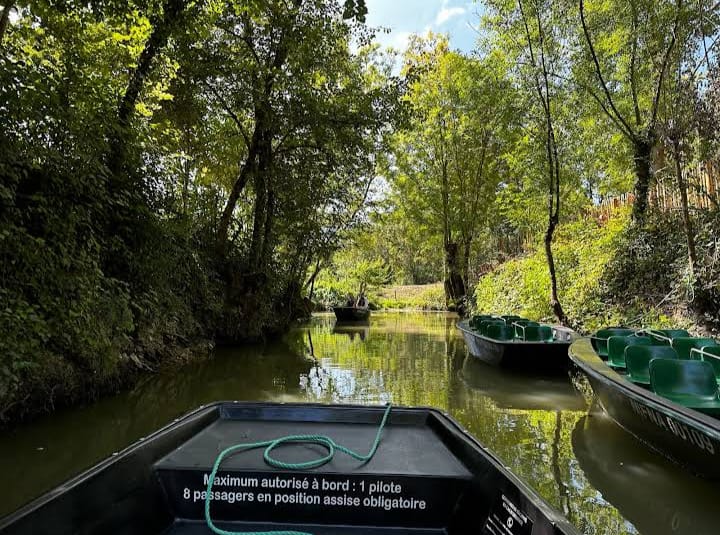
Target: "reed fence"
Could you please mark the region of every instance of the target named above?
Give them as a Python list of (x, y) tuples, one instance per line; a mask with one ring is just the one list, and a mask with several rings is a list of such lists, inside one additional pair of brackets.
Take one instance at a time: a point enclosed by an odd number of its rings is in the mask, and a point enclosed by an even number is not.
[[(707, 210), (713, 208), (718, 208), (718, 193), (720, 189), (720, 164), (713, 162), (707, 162), (684, 168), (684, 178), (687, 185), (688, 204), (691, 209), (700, 210)], [(650, 205), (663, 211), (681, 210), (682, 205), (681, 196), (675, 175), (669, 171), (656, 173), (656, 180), (649, 193), (649, 201)], [(628, 192), (620, 195), (605, 198), (592, 210), (598, 218), (605, 219), (617, 208), (632, 205), (635, 199), (635, 194)]]

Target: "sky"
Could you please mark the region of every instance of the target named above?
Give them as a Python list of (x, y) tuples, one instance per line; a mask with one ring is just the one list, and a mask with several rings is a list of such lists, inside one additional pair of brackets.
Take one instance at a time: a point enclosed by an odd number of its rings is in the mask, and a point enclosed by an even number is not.
[(370, 27), (385, 27), (391, 30), (390, 34), (378, 33), (376, 40), (384, 46), (391, 46), (403, 52), (410, 36), (414, 33), (426, 34), (429, 29), (435, 33), (449, 33), (451, 48), (467, 52), (473, 49), (478, 35), (473, 27), (477, 26), (479, 4), (469, 0), (365, 0), (368, 9), (367, 22)]

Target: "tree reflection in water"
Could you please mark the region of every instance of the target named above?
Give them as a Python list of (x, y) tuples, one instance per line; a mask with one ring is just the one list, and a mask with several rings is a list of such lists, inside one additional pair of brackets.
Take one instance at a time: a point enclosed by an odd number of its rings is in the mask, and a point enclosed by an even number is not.
[(711, 485), (695, 479), (651, 453), (609, 421), (587, 416), (587, 404), (565, 377), (538, 377), (509, 373), (484, 365), (469, 356), (455, 326), (456, 317), (440, 313), (373, 313), (370, 325), (357, 332), (336, 327), (334, 317), (323, 314), (277, 341), (262, 345), (218, 349), (213, 357), (173, 372), (151, 377), (131, 391), (102, 400), (90, 406), (66, 411), (0, 435), (0, 472), (14, 487), (0, 490), (0, 515), (13, 509), (75, 473), (199, 405), (218, 400), (264, 400), (419, 405), (430, 405), (449, 412), (550, 503), (565, 513), (581, 532), (591, 535), (632, 533), (693, 535), (716, 532), (714, 514), (720, 495)]

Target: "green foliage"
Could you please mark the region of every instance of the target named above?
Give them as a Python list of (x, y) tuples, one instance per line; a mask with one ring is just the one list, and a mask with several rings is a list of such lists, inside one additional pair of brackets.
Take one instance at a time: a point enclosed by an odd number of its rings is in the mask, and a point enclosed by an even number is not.
[[(370, 45), (370, 31), (361, 23), (367, 11), (364, 1), (309, 0), (302, 3), (164, 0), (152, 3), (70, 3), (60, 7), (43, 2), (21, 3), (3, 35), (0, 78), (0, 294), (0, 422), (95, 396), (131, 381), (136, 374), (188, 359), (195, 347), (214, 339), (238, 341), (281, 329), (308, 310), (301, 297), (308, 267), (317, 257), (327, 258), (359, 217), (385, 135), (395, 119), (400, 84), (383, 55)], [(353, 277), (372, 285), (388, 277), (382, 265), (357, 263)]]
[(371, 296), (376, 289), (391, 282), (392, 276), (387, 265), (380, 259), (369, 259), (365, 257), (362, 250), (355, 248), (349, 248), (334, 255), (332, 264), (322, 271), (316, 282), (314, 298), (316, 302), (325, 307), (342, 304), (347, 300), (348, 295), (355, 297), (362, 291)]
[[(713, 259), (717, 253), (717, 242), (709, 233), (711, 228), (717, 228), (717, 212), (706, 213), (698, 242), (703, 244), (698, 265), (706, 284), (697, 287), (687, 271), (687, 249), (679, 215), (652, 213), (645, 227), (630, 225), (627, 210), (618, 211), (606, 222), (583, 220), (559, 226), (555, 248), (560, 295), (573, 326), (582, 332), (591, 332), (607, 325), (647, 326), (656, 328), (678, 326), (688, 328), (719, 320), (712, 312), (697, 318), (696, 312), (705, 312), (708, 303), (717, 301), (717, 282), (720, 278)], [(544, 252), (540, 248), (526, 256), (509, 261), (481, 279), (475, 293), (476, 312), (517, 313), (532, 319), (549, 321), (553, 315), (547, 300), (548, 275), (544, 267)]]
[(445, 291), (442, 283), (437, 283), (418, 286), (390, 286), (382, 289), (373, 297), (373, 301), (380, 309), (407, 309), (430, 310), (445, 310)]
[[(612, 324), (621, 318), (622, 312), (604, 302), (603, 279), (608, 263), (613, 259), (627, 225), (627, 213), (616, 213), (607, 223), (585, 220), (559, 225), (554, 247), (560, 298), (568, 316), (578, 329), (589, 331), (601, 325)], [(534, 320), (552, 321), (553, 313), (548, 299), (550, 282), (543, 247), (538, 247), (535, 251), (525, 256), (507, 262), (479, 280), (475, 293), (475, 307), (478, 313), (516, 313)]]
[[(427, 233), (444, 248), (447, 280), (460, 280), (462, 288), (468, 285), (469, 264), (473, 246), (482, 228), (487, 225), (492, 212), (493, 198), (500, 181), (507, 176), (508, 167), (506, 161), (514, 132), (512, 125), (515, 111), (514, 88), (506, 76), (507, 66), (503, 59), (492, 55), (473, 59), (449, 50), (447, 38), (430, 34), (427, 38), (415, 37), (406, 52), (404, 70), (410, 84), (405, 100), (410, 112), (409, 124), (393, 137), (393, 165), (388, 169), (393, 188), (393, 199), (398, 209), (412, 224), (427, 229)], [(446, 285), (448, 300), (465, 297), (455, 294), (456, 282)]]

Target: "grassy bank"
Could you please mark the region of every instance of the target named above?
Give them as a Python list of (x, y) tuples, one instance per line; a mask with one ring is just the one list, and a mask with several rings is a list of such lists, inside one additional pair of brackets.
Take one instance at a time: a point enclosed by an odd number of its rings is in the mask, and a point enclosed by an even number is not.
[[(553, 246), (558, 276), (559, 297), (572, 326), (582, 332), (589, 332), (608, 325), (620, 325), (662, 327), (679, 326), (698, 332), (711, 332), (717, 319), (707, 310), (714, 300), (714, 242), (712, 238), (713, 214), (707, 214), (698, 223), (698, 243), (708, 244), (701, 252), (698, 272), (705, 282), (692, 281), (688, 273), (686, 248), (679, 215), (668, 213), (654, 215), (643, 229), (631, 227), (627, 210), (618, 210), (607, 221), (583, 220), (559, 226)], [(504, 263), (480, 279), (475, 290), (475, 310), (479, 312), (504, 313), (517, 313), (532, 319), (554, 321), (549, 302), (549, 276), (543, 247), (539, 244), (533, 252)]]
[(384, 287), (374, 292), (373, 301), (380, 309), (406, 309), (429, 310), (445, 310), (445, 298), (443, 284), (439, 281), (438, 283), (423, 285), (397, 285)]

